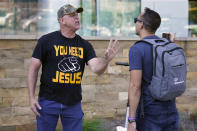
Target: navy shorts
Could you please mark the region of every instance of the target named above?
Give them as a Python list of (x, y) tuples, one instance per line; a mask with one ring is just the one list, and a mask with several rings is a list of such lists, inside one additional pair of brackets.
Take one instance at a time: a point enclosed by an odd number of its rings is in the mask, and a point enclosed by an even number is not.
[(74, 105), (68, 106), (62, 104), (55, 101), (50, 101), (43, 98), (39, 98), (38, 101), (40, 105), (42, 108), (41, 110), (37, 109), (40, 114), (40, 117), (36, 116), (37, 122), (37, 131), (55, 131), (59, 117), (61, 118), (62, 125), (63, 129), (63, 131), (82, 131), (82, 124), (83, 114), (81, 106), (81, 102), (78, 103)]
[(174, 112), (166, 114), (151, 115), (147, 115), (147, 114), (143, 117), (145, 118), (139, 118), (139, 116), (136, 120), (137, 127), (137, 131), (178, 131), (178, 127), (179, 117), (178, 113)]

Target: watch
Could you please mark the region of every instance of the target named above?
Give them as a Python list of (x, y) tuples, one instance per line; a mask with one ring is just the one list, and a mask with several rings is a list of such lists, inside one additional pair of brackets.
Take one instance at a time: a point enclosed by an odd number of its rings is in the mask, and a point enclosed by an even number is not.
[(131, 123), (135, 122), (135, 119), (128, 119), (128, 122)]

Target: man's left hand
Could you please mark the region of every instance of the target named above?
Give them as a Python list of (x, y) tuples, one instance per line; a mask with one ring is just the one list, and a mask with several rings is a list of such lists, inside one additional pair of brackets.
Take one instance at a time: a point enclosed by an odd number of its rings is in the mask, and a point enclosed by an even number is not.
[(109, 45), (105, 53), (105, 56), (104, 57), (107, 62), (109, 62), (115, 57), (118, 52), (120, 48), (120, 46), (118, 40), (115, 40), (114, 43), (112, 39), (110, 39)]

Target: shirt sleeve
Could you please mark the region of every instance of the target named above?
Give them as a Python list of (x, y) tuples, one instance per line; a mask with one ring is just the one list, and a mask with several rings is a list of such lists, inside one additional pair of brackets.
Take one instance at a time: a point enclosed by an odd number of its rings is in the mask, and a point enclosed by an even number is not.
[(142, 70), (142, 61), (143, 59), (142, 54), (138, 48), (134, 45), (134, 46), (131, 47), (129, 51), (129, 68), (130, 72), (132, 70)]
[(46, 54), (46, 48), (45, 50), (46, 46), (44, 49), (44, 44), (47, 45), (45, 40), (43, 39), (39, 39), (36, 46), (35, 47), (33, 52), (32, 57), (39, 59), (43, 62), (45, 58)]
[(92, 45), (88, 42), (87, 41), (86, 52), (85, 56), (86, 60), (85, 59), (86, 63), (87, 64), (89, 60), (96, 57), (96, 54), (94, 49)]

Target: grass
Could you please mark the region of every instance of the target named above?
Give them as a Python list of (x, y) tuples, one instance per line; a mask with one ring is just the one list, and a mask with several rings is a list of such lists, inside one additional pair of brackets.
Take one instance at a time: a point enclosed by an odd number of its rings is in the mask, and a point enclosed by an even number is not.
[[(82, 131), (105, 131), (103, 127), (102, 126), (102, 120), (100, 119), (93, 119), (89, 120), (83, 120)], [(63, 129), (58, 129), (55, 131), (63, 131)]]
[(190, 120), (194, 121), (192, 122), (197, 122), (197, 109), (195, 110), (194, 111), (191, 115), (190, 113)]
[(104, 131), (104, 128), (102, 126), (102, 120), (100, 119), (95, 119), (93, 120), (84, 120), (83, 122), (82, 131)]
[(179, 126), (178, 131), (184, 131), (183, 127), (180, 125)]

